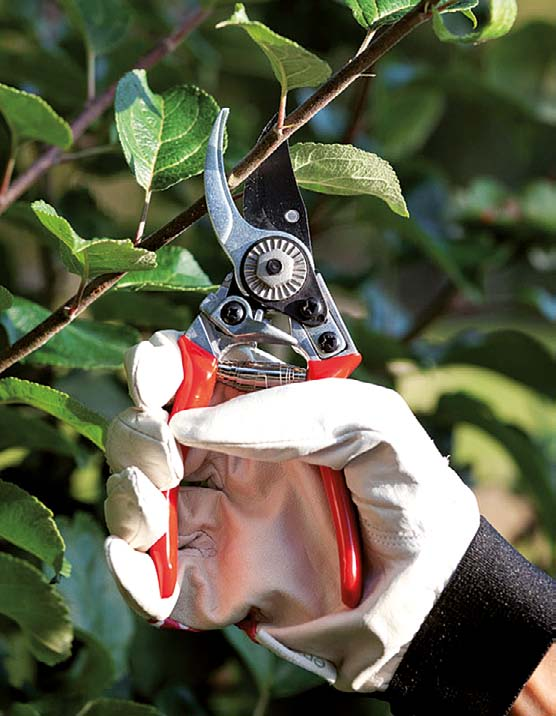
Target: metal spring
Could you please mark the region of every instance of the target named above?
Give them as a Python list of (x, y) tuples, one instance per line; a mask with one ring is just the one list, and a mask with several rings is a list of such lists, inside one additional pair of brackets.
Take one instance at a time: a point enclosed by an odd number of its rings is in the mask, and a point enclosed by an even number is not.
[(307, 378), (307, 369), (285, 363), (263, 362), (222, 362), (218, 364), (217, 375), (217, 380), (224, 384), (245, 392), (269, 388), (299, 382), (304, 382)]

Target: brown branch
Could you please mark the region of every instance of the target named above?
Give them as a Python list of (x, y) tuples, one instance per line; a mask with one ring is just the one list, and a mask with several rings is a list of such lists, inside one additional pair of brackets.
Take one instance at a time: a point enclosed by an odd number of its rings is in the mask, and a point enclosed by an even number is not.
[(412, 324), (401, 339), (401, 343), (408, 343), (420, 335), (432, 323), (444, 313), (451, 303), (457, 292), (455, 285), (449, 279), (444, 279), (439, 288), (432, 298), (417, 315)]
[[(133, 67), (143, 69), (149, 69), (177, 48), (184, 38), (203, 22), (210, 13), (208, 9), (196, 8), (187, 14), (175, 32), (163, 39), (148, 53), (141, 58)], [(15, 180), (7, 191), (0, 196), (0, 215), (33, 185), (40, 176), (60, 161), (63, 155), (62, 150), (53, 146), (44, 153), (20, 176)], [(84, 133), (86, 129), (104, 113), (112, 104), (116, 90), (117, 82), (115, 82), (99, 96), (95, 98), (73, 122), (71, 128), (74, 142)]]
[[(300, 128), (348, 87), (363, 73), (410, 32), (431, 17), (431, 3), (423, 0), (417, 7), (383, 32), (377, 35), (366, 49), (344, 65), (286, 118), (283, 131), (278, 135), (274, 127), (263, 135), (247, 155), (235, 166), (229, 179), (230, 189), (238, 186), (284, 141)], [(18, 361), (39, 348), (59, 332), (98, 298), (116, 284), (124, 273), (101, 275), (86, 286), (78, 305), (75, 304), (75, 296), (27, 334), (14, 343), (0, 358), (0, 373)], [(186, 210), (138, 244), (143, 248), (155, 251), (173, 240), (206, 213), (206, 204), (203, 196)]]
[(335, 73), (292, 113), (286, 117), (283, 131), (278, 137), (274, 129), (268, 131), (234, 169), (230, 177), (230, 184), (232, 188), (240, 184), (284, 141), (303, 126), (372, 66), (408, 34), (431, 17), (431, 11), (423, 9), (427, 2), (421, 2), (417, 7), (383, 32), (377, 35), (366, 49), (349, 61)]

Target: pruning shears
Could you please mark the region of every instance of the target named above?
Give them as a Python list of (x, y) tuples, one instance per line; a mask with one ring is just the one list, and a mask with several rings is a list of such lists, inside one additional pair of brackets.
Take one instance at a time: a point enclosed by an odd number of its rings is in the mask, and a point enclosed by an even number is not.
[[(330, 377), (347, 378), (362, 360), (321, 275), (315, 270), (306, 208), (294, 176), (287, 143), (283, 143), (247, 180), (244, 193), (244, 217), (240, 214), (229, 191), (223, 162), (223, 140), (229, 109), (222, 109), (213, 125), (206, 154), (204, 178), (207, 207), (216, 237), (233, 265), (233, 272), (228, 275), (217, 292), (208, 295), (201, 304), (199, 315), (178, 341), (183, 361), (184, 379), (175, 396), (171, 416), (182, 410), (208, 406), (217, 380), (245, 391), (282, 385), (286, 383)], [(362, 587), (361, 547), (355, 511), (342, 473), (327, 467), (319, 467), (335, 528), (338, 549), (342, 600), (351, 609), (359, 604)], [(157, 570), (161, 597), (173, 595), (177, 578), (177, 487), (166, 492), (170, 510), (168, 530), (149, 551)], [(254, 361), (236, 362), (226, 359), (226, 354), (240, 343), (255, 348), (259, 343), (287, 345), (306, 359), (306, 369), (278, 361)], [(272, 324), (272, 315), (283, 314), (289, 319), (289, 332)]]

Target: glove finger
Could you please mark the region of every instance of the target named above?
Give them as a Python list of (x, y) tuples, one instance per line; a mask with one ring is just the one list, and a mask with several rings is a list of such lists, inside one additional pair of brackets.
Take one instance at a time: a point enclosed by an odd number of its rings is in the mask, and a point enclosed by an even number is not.
[(119, 472), (130, 466), (137, 466), (161, 491), (177, 486), (183, 477), (183, 462), (180, 450), (167, 423), (167, 413), (161, 409), (149, 412), (136, 408), (129, 408), (118, 415), (109, 426), (106, 443), (107, 460), (113, 472)]
[(145, 474), (138, 467), (131, 467), (112, 475), (107, 482), (107, 497), (104, 504), (105, 519), (110, 533), (124, 540), (133, 548), (140, 551), (147, 551), (164, 533), (168, 524), (168, 502)]
[(105, 540), (105, 554), (109, 568), (113, 575), (119, 590), (127, 603), (136, 613), (145, 618), (161, 622), (169, 616), (178, 598), (180, 588), (179, 581), (172, 597), (161, 598), (156, 570), (152, 559), (146, 554), (136, 551), (129, 546), (127, 542), (117, 537), (111, 536)]
[(181, 334), (177, 331), (166, 330), (157, 332), (147, 341), (142, 341), (127, 351), (124, 360), (128, 381), (129, 393), (136, 406), (150, 410), (156, 410), (167, 404), (175, 394), (183, 379), (183, 367), (180, 349), (177, 342)]
[(180, 412), (171, 419), (170, 428), (178, 441), (187, 445), (209, 449), (238, 457), (277, 462), (294, 459), (300, 459), (310, 463), (340, 469), (357, 456), (383, 442), (394, 444), (410, 459), (413, 450), (418, 446), (421, 463), (425, 458), (438, 460), (441, 456), (402, 398), (395, 392), (382, 387), (350, 380), (326, 379), (279, 387), (239, 396), (217, 406)]

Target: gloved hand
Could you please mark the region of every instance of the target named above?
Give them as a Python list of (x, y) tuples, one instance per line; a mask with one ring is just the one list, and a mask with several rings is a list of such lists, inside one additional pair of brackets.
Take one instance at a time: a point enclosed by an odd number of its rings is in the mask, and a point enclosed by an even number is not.
[[(408, 646), (449, 579), (478, 529), (479, 515), (475, 497), (448, 465), (400, 396), (389, 389), (351, 380), (326, 379), (239, 395), (219, 386), (214, 407), (178, 412), (167, 426), (164, 407), (183, 379), (177, 332), (163, 331), (129, 351), (126, 362), (131, 394), (136, 406), (119, 415), (110, 427), (106, 452), (114, 474), (109, 478), (105, 513), (111, 534), (105, 546), (109, 565), (125, 598), (137, 612), (157, 622), (169, 618), (195, 629), (218, 628), (252, 616), (257, 623), (255, 638), (274, 652), (322, 676), (342, 690), (369, 691), (385, 689)], [(364, 555), (364, 586), (362, 603), (353, 611), (342, 606), (334, 529), (316, 464), (343, 470), (359, 514)], [(167, 505), (158, 490), (177, 485), (185, 473), (187, 483), (179, 491), (179, 575), (175, 595), (164, 600), (159, 596), (156, 572), (146, 550), (163, 534), (167, 524)], [(183, 466), (175, 440), (192, 447)]]

